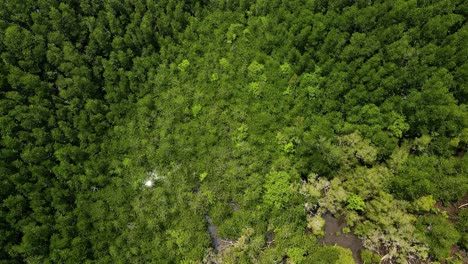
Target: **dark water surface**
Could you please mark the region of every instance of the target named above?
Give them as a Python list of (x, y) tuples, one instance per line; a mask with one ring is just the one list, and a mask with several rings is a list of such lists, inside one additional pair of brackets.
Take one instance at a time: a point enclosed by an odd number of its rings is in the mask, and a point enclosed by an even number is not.
[[(351, 250), (354, 258), (355, 262), (361, 264), (360, 252), (363, 248), (362, 241), (358, 237), (353, 234), (349, 233), (345, 234), (341, 234), (343, 228), (347, 226), (344, 220), (335, 218), (332, 214), (328, 213), (322, 216), (325, 221), (325, 235), (321, 242), (326, 245), (337, 245)], [(337, 235), (337, 232), (340, 232), (340, 235)]]
[(215, 253), (218, 253), (220, 249), (221, 241), (221, 240), (217, 235), (217, 227), (213, 225), (212, 219), (208, 216), (205, 216), (206, 220), (208, 223), (208, 230), (210, 237), (212, 241), (212, 246), (214, 250)]

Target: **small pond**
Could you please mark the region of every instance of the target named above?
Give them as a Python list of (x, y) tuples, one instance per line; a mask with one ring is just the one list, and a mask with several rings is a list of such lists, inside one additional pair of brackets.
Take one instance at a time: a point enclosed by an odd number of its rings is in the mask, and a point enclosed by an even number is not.
[(360, 252), (363, 248), (362, 242), (356, 235), (349, 233), (343, 235), (342, 230), (346, 225), (345, 219), (339, 219), (335, 218), (332, 214), (328, 213), (322, 216), (325, 221), (325, 235), (321, 242), (326, 245), (337, 245), (351, 250), (354, 258), (355, 262), (361, 264)]

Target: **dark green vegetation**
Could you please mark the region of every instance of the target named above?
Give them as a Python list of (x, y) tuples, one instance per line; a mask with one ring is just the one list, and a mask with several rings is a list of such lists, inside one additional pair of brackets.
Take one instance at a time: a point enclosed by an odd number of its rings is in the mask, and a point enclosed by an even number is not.
[[(418, 1), (274, 0), (205, 1), (185, 0), (102, 0), (0, 0), (0, 177), (0, 263), (196, 263), (222, 260), (226, 263), (351, 263), (350, 251), (339, 247), (319, 245), (317, 238), (323, 235), (321, 214), (329, 211), (345, 218), (350, 231), (362, 238), (366, 249), (361, 256), (368, 262), (402, 263), (420, 260), (460, 263), (468, 244), (468, 208), (449, 216), (435, 207), (436, 202), (447, 205), (466, 197), (468, 190), (468, 69), (468, 2), (461, 0)], [(224, 247), (217, 255), (211, 248), (207, 217), (211, 218)], [(458, 245), (458, 254), (450, 254), (453, 246)], [(150, 178), (154, 181), (151, 187), (143, 185)]]

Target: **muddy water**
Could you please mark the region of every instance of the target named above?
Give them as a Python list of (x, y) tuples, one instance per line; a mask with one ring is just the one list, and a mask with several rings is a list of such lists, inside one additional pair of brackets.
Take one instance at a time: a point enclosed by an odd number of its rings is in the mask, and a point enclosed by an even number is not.
[(347, 226), (344, 220), (335, 218), (332, 214), (328, 213), (322, 216), (325, 221), (325, 235), (321, 242), (327, 245), (337, 245), (346, 248), (350, 249), (352, 251), (353, 257), (356, 263), (362, 263), (362, 260), (360, 258), (360, 252), (363, 248), (362, 241), (356, 236), (350, 233), (337, 235), (337, 232), (342, 232), (342, 228)]

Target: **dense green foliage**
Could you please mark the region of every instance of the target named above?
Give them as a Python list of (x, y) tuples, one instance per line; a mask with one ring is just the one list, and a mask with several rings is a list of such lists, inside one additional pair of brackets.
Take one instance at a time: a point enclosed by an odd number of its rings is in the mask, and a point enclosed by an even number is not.
[[(468, 2), (461, 0), (422, 1), (270, 0), (209, 1), (49, 0), (1, 0), (0, 5), (0, 183), (0, 263), (248, 263), (350, 263), (352, 258), (349, 249), (321, 245), (316, 238), (323, 236), (321, 214), (328, 212), (344, 217), (351, 232), (361, 237), (364, 245), (363, 258), (373, 262), (405, 263), (408, 259), (431, 262), (464, 257), (450, 256), (450, 248), (456, 244), (467, 250), (467, 208), (450, 217), (436, 208), (436, 203), (447, 205), (468, 197), (468, 50)], [(212, 249), (213, 236), (223, 239), (219, 248)]]
[(459, 216), (457, 228), (460, 233), (462, 236), (461, 240), (460, 241), (462, 246), (466, 249), (468, 249), (468, 209), (463, 209), (459, 214)]

